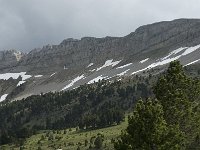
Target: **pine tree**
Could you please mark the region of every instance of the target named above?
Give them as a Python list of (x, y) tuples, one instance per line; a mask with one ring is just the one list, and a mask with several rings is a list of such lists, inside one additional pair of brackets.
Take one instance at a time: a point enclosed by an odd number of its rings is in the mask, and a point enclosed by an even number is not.
[(168, 126), (165, 120), (164, 119), (164, 114), (163, 110), (162, 105), (160, 105), (158, 101), (154, 100), (156, 101), (149, 100), (146, 102), (140, 100), (137, 104), (134, 110), (133, 116), (128, 118), (128, 126), (126, 130), (122, 132), (120, 139), (115, 143), (115, 149), (120, 150), (126, 150), (130, 149), (135, 150), (154, 150), (179, 149), (184, 148), (184, 137), (183, 133), (179, 130), (178, 126)]
[(173, 125), (179, 126), (180, 130), (186, 134), (187, 142), (189, 143), (186, 145), (191, 145), (191, 143), (195, 140), (197, 136), (199, 136), (200, 126), (199, 128), (200, 120), (200, 112), (199, 108), (200, 92), (200, 84), (199, 80), (195, 80), (186, 76), (181, 65), (179, 61), (175, 61), (170, 63), (169, 67), (165, 75), (160, 78), (154, 88), (154, 92), (156, 97), (159, 101), (163, 107), (164, 113), (164, 117), (168, 124)]
[(192, 105), (191, 104), (188, 98), (189, 94), (189, 85), (191, 85), (191, 81), (190, 79), (186, 77), (185, 73), (183, 71), (182, 67), (178, 61), (175, 61), (171, 63), (165, 75), (159, 79), (155, 87), (154, 88), (154, 92), (156, 96), (156, 97), (161, 103), (163, 107), (165, 114), (165, 119), (166, 119), (168, 123), (173, 124), (177, 122), (179, 122), (179, 118), (184, 114), (181, 113), (184, 113), (186, 108), (188, 108)]
[(102, 148), (103, 144), (103, 140), (101, 136), (97, 136), (97, 137), (94, 142), (95, 148), (99, 149)]

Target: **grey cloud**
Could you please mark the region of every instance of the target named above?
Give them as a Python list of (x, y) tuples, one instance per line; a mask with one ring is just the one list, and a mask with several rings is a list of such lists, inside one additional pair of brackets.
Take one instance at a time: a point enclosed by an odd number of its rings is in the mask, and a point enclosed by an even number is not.
[(84, 36), (102, 37), (107, 36), (123, 36), (133, 32), (138, 27), (142, 25), (165, 20), (171, 20), (179, 18), (200, 18), (198, 11), (200, 10), (200, 0), (163, 0), (165, 1), (157, 0), (84, 0), (12, 0), (0, 0), (0, 50), (11, 49), (18, 49), (26, 51), (48, 44), (59, 44), (63, 39), (72, 37), (73, 38), (80, 38)]

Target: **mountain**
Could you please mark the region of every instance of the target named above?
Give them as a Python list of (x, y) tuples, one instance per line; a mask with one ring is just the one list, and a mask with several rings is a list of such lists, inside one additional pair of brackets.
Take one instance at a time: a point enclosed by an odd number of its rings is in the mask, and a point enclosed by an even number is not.
[(15, 50), (0, 52), (0, 101), (6, 100), (19, 100), (26, 97), (43, 93), (74, 89), (83, 84), (90, 84), (99, 80), (106, 79), (110, 80), (127, 76), (138, 74), (145, 75), (148, 70), (154, 70), (154, 74), (164, 70), (169, 62), (175, 60), (180, 60), (183, 65), (191, 65), (195, 64), (199, 70), (200, 54), (200, 19), (179, 19), (177, 20), (160, 22), (142, 26), (135, 30), (135, 31), (124, 37), (107, 37), (103, 38), (85, 37), (79, 40), (70, 38), (62, 41), (59, 45), (47, 45), (40, 49), (35, 49), (26, 54), (24, 54)]

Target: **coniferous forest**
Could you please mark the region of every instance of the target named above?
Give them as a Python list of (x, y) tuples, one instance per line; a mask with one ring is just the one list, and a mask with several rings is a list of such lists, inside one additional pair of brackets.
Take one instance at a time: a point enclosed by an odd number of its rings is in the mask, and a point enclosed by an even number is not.
[[(0, 107), (0, 139), (1, 145), (18, 142), (27, 138), (44, 130), (62, 130), (68, 128), (77, 128), (80, 130), (91, 130), (103, 128), (119, 124), (124, 121), (125, 115), (130, 113), (128, 120), (128, 125), (126, 129), (122, 131), (121, 136), (113, 140), (114, 148), (118, 150), (127, 150), (131, 149), (136, 150), (146, 150), (191, 149), (200, 149), (200, 81), (198, 77), (193, 77), (186, 75), (181, 64), (177, 61), (171, 62), (168, 69), (160, 75), (155, 75), (127, 77), (121, 80), (109, 81), (105, 80), (89, 85), (83, 85), (76, 89), (69, 91), (53, 93), (49, 93), (38, 95), (34, 95), (20, 101), (16, 101), (9, 103), (2, 103)], [(98, 150), (99, 144), (103, 142), (99, 135), (96, 141), (96, 147)]]

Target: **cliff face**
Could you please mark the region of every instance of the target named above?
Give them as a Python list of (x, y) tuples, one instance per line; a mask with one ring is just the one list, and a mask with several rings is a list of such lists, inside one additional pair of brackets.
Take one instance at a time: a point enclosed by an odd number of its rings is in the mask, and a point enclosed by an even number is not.
[(19, 71), (42, 72), (40, 73), (62, 70), (64, 67), (79, 70), (84, 66), (90, 63), (98, 64), (103, 62), (108, 59), (129, 59), (127, 60), (137, 59), (139, 55), (144, 54), (148, 54), (152, 52), (158, 54), (156, 55), (163, 54), (169, 52), (169, 50), (177, 48), (181, 46), (192, 46), (196, 45), (200, 43), (200, 20), (190, 19), (181, 19), (172, 21), (156, 23), (140, 27), (134, 32), (124, 37), (107, 37), (103, 38), (85, 37), (80, 40), (72, 39), (67, 39), (63, 41), (58, 45), (49, 45), (45, 46), (41, 49), (36, 49), (32, 51), (24, 57), (21, 53), (12, 51), (0, 52), (0, 70), (7, 69), (15, 64), (15, 68), (12, 68), (13, 71)]
[(24, 55), (23, 53), (16, 50), (10, 50), (6, 51), (0, 51), (0, 71), (4, 69), (6, 69), (14, 66), (22, 59)]
[(142, 50), (150, 51), (152, 50), (166, 48), (166, 47), (175, 48), (181, 46), (189, 46), (196, 45), (200, 43), (200, 20), (190, 19), (181, 19), (172, 21), (156, 23), (150, 25), (146, 25), (138, 28), (137, 30), (126, 37), (127, 41), (129, 38), (130, 48), (135, 49), (133, 50), (139, 52)]
[[(129, 66), (129, 72), (139, 72), (149, 66), (154, 67), (158, 60), (169, 54), (174, 50), (183, 47), (192, 47), (200, 44), (200, 20), (196, 19), (179, 19), (172, 21), (166, 21), (152, 24), (139, 27), (137, 30), (124, 37), (107, 37), (103, 38), (85, 37), (79, 40), (75, 39), (68, 39), (64, 40), (58, 45), (47, 45), (40, 49), (34, 49), (26, 55), (16, 51), (12, 51), (0, 52), (0, 73), (13, 72), (26, 72), (31, 75), (36, 75), (40, 74), (44, 75), (50, 75), (56, 72), (56, 75), (52, 77), (48, 77), (41, 79), (32, 78), (35, 84), (27, 84), (30, 89), (41, 89), (31, 93), (35, 93), (60, 90), (67, 82), (79, 79), (81, 74), (84, 74), (85, 81), (76, 85), (84, 84), (97, 77), (101, 79), (103, 75), (112, 77), (118, 74), (126, 74), (121, 71), (126, 71), (127, 75), (132, 75), (126, 70), (119, 71), (119, 69), (112, 70), (108, 70), (100, 72), (97, 68), (103, 65), (115, 67), (126, 64), (133, 64)], [(183, 57), (178, 57), (184, 64), (200, 59), (199, 46), (190, 49), (196, 49), (193, 53)], [(43, 85), (51, 84), (51, 88), (45, 87), (48, 90), (44, 91)], [(142, 60), (144, 60), (149, 57), (148, 62), (142, 63), (138, 63)], [(120, 61), (116, 64), (107, 60)], [(40, 88), (36, 85), (36, 80), (39, 81)], [(174, 51), (173, 55), (179, 54), (179, 52)], [(91, 63), (93, 67), (86, 67)], [(175, 59), (173, 57), (170, 61)], [(172, 57), (171, 53), (170, 57)]]
[(144, 53), (151, 53), (152, 51), (158, 53), (167, 53), (170, 49), (174, 49), (183, 46), (192, 46), (196, 45), (200, 43), (200, 20), (188, 19), (173, 20), (175, 21), (163, 22), (157, 23), (140, 27), (134, 32), (124, 37), (116, 38), (118, 37), (109, 37), (101, 38), (85, 37), (80, 40), (72, 39), (67, 39), (62, 42), (58, 45), (49, 45), (45, 46), (40, 50), (34, 50), (21, 60), (18, 66), (23, 69), (31, 71), (37, 70), (45, 71), (49, 71), (64, 69), (64, 65), (67, 68), (80, 69), (91, 62), (95, 64), (103, 63), (106, 59), (131, 59), (134, 55)]

